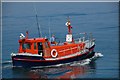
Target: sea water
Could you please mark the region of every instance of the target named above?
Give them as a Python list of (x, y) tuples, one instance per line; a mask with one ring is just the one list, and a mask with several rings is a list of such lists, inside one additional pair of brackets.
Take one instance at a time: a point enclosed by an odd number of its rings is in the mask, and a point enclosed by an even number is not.
[[(2, 78), (8, 78), (6, 79), (15, 78), (38, 78), (51, 79), (56, 78), (54, 79), (68, 78), (72, 79), (81, 78), (118, 78), (119, 68), (119, 64), (118, 35), (118, 6), (118, 2), (39, 2), (35, 3), (31, 2), (5, 2), (3, 3), (2, 4), (2, 54)], [(102, 53), (103, 57), (89, 63), (85, 64), (84, 63), (86, 61), (83, 61), (84, 66), (81, 61), (75, 62), (69, 64), (63, 65), (59, 64), (58, 66), (42, 68), (34, 68), (30, 69), (18, 68), (12, 68), (12, 63), (10, 54), (13, 52), (18, 52), (19, 44), (18, 42), (20, 33), (26, 34), (24, 33), (28, 30), (29, 34), (29, 38), (34, 38), (38, 37), (38, 33), (35, 15), (36, 15), (35, 9), (33, 8), (36, 8), (37, 13), (38, 17), (38, 21), (40, 25), (40, 29), (42, 33), (42, 37), (46, 37), (45, 36), (49, 39), (50, 38), (50, 34), (54, 34), (57, 40), (58, 41), (63, 42), (65, 41), (65, 37), (67, 33), (67, 28), (65, 25), (68, 15), (70, 18), (72, 27), (73, 37), (76, 38), (79, 36), (75, 35), (82, 32), (91, 33), (92, 31), (93, 36), (95, 39), (96, 44), (95, 48), (95, 52), (99, 52)]]

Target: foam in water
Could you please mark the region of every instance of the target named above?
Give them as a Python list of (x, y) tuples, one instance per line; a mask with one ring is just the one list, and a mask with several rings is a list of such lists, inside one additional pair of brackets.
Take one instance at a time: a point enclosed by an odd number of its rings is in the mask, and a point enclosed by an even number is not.
[(95, 54), (96, 57), (103, 57), (103, 55), (101, 53), (97, 52)]
[(9, 61), (5, 61), (1, 63), (3, 64), (5, 64), (12, 63), (12, 61), (10, 60)]

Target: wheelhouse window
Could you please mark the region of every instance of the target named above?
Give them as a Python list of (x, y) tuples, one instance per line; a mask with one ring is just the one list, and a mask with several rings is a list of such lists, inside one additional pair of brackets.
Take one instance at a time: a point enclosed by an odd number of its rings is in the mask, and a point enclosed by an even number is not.
[(22, 45), (22, 49), (31, 49), (31, 47), (30, 43), (23, 43)]
[(45, 47), (48, 48), (49, 48), (48, 42), (45, 42)]

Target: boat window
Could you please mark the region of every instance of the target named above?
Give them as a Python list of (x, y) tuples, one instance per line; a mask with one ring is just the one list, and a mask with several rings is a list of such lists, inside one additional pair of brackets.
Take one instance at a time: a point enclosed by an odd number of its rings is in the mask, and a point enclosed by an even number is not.
[(23, 43), (22, 45), (22, 49), (31, 49), (30, 43)]
[(43, 46), (41, 42), (37, 43), (38, 45), (38, 54), (41, 55), (39, 54), (43, 53)]
[(36, 43), (34, 43), (34, 49), (36, 49)]
[(49, 47), (47, 42), (45, 42), (45, 47), (48, 48)]

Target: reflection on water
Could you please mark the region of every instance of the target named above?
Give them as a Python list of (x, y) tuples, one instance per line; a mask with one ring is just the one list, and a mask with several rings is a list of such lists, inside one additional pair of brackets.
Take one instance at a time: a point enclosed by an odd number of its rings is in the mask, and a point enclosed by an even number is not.
[(83, 66), (82, 64), (82, 66), (78, 65), (79, 66), (75, 65), (76, 66), (65, 65), (57, 67), (53, 67), (39, 68), (28, 69), (20, 68), (13, 68), (13, 69), (12, 71), (14, 76), (18, 76), (19, 75), (24, 76), (24, 78), (34, 78), (34, 79), (38, 78), (42, 79), (40, 78), (45, 79), (54, 79), (52, 78), (57, 79), (72, 79), (77, 78), (81, 76), (83, 76), (88, 73), (90, 72), (94, 73), (95, 71), (95, 67), (96, 69), (95, 64), (96, 66), (95, 62), (90, 62), (92, 63)]

